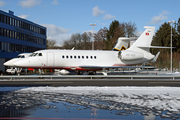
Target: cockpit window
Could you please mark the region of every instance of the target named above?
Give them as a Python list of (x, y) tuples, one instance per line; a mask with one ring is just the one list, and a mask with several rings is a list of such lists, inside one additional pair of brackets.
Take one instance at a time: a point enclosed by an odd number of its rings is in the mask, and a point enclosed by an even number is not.
[(23, 55), (19, 55), (15, 58), (25, 58), (25, 56)]
[(34, 54), (36, 53), (33, 53), (28, 56), (30, 57), (34, 56)]
[(30, 57), (37, 56), (42, 56), (42, 53), (32, 53), (30, 56)]
[(19, 55), (15, 58), (21, 58), (21, 55)]
[(38, 53), (35, 53), (34, 56), (38, 55)]

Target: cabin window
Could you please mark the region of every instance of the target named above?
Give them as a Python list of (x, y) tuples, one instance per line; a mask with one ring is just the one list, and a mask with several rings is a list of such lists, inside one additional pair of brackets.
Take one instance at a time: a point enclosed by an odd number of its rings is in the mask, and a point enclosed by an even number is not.
[(84, 59), (84, 56), (82, 56), (82, 59)]
[(68, 56), (65, 57), (68, 58)]
[(69, 57), (72, 59), (72, 56)]
[(96, 56), (94, 56), (94, 59), (96, 59)]
[(39, 53), (39, 56), (42, 56), (42, 53)]
[(73, 57), (76, 59), (76, 56)]
[(21, 58), (25, 58), (24, 54), (23, 56), (22, 54)]
[(80, 59), (80, 56), (77, 57)]
[(61, 57), (64, 58), (64, 55)]
[(94, 57), (91, 56), (90, 58), (92, 59)]
[(88, 59), (88, 56), (85, 57)]

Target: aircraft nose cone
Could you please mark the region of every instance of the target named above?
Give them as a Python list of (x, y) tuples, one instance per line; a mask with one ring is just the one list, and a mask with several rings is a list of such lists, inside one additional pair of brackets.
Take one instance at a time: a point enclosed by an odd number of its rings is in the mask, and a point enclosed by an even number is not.
[(22, 64), (21, 65), (22, 62), (21, 61), (17, 61), (12, 64), (15, 66), (21, 66)]
[(10, 65), (8, 61), (3, 64), (3, 65), (8, 66)]
[(13, 65), (14, 61), (15, 60), (10, 60), (6, 62), (3, 64), (6, 66), (15, 66)]
[(22, 59), (17, 61), (13, 63), (15, 65), (13, 66), (21, 67), (25, 67), (29, 66), (28, 62), (29, 63), (27, 59), (25, 58), (26, 59)]
[(20, 59), (18, 58), (14, 58), (4, 63), (3, 65), (8, 66), (14, 66), (14, 64), (12, 64), (18, 60)]

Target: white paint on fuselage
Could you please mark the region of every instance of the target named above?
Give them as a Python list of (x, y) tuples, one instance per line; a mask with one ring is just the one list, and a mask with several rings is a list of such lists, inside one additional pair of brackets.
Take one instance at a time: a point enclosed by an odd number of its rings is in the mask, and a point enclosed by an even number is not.
[(60, 69), (65, 68), (63, 69), (77, 68), (80, 66), (102, 66), (100, 67), (107, 66), (125, 66), (137, 64), (144, 62), (142, 61), (147, 61), (147, 58), (143, 59), (128, 61), (121, 61), (119, 57), (118, 59), (118, 55), (119, 51), (99, 51), (93, 50), (95, 51), (89, 50), (47, 50), (40, 50), (33, 53), (42, 53), (42, 56), (34, 56), (26, 58), (22, 60), (17, 61), (14, 66), (25, 67), (40, 68), (45, 69), (47, 68), (52, 69), (57, 68), (55, 69)]

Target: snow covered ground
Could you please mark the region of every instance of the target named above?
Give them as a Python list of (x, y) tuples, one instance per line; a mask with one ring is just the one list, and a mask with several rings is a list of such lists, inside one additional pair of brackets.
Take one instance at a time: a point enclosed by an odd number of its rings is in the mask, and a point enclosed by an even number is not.
[(180, 88), (178, 87), (32, 87), (28, 88), (25, 88), (18, 91), (39, 91), (57, 93), (67, 93), (81, 95), (92, 95), (99, 99), (111, 101), (120, 102), (128, 104), (135, 105), (142, 107), (155, 108), (159, 110), (177, 111), (177, 113), (180, 109)]
[[(3, 95), (2, 98), (1, 105), (7, 107), (7, 105), (15, 105), (16, 109), (23, 108), (27, 108), (32, 107), (38, 105), (44, 108), (49, 108), (52, 106), (47, 106), (46, 103), (53, 102), (57, 103), (61, 101), (82, 106), (89, 108), (93, 107), (101, 109), (110, 110), (116, 110), (116, 115), (125, 115), (130, 114), (134, 115), (138, 111), (141, 115), (145, 115), (147, 116), (153, 113), (154, 116), (159, 116), (163, 118), (169, 118), (178, 119), (180, 114), (180, 87), (50, 87), (21, 87), (17, 88), (7, 87), (0, 87), (0, 91), (13, 91)], [(54, 105), (52, 108), (56, 108)]]

